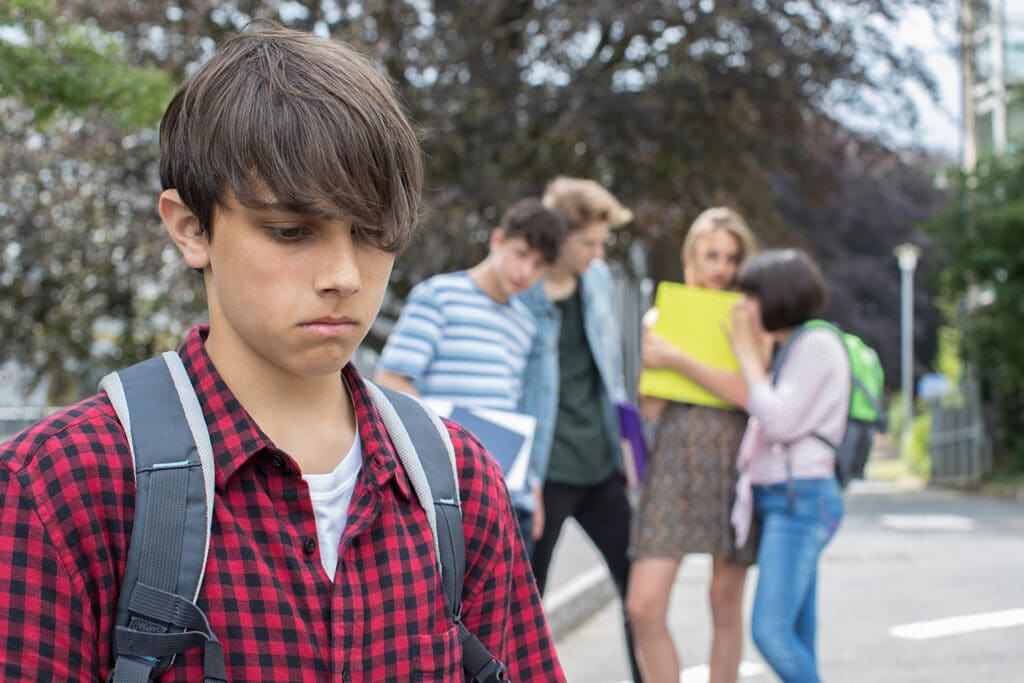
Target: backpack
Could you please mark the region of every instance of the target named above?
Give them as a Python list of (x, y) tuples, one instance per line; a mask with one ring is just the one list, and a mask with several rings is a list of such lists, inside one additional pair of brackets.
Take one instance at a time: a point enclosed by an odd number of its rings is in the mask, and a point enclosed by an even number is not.
[(818, 433), (811, 434), (832, 448), (835, 453), (835, 473), (841, 487), (845, 487), (853, 478), (862, 478), (875, 433), (884, 427), (885, 419), (881, 409), (881, 401), (884, 384), (884, 373), (877, 352), (856, 335), (844, 331), (835, 324), (823, 320), (815, 319), (806, 322), (794, 331), (777, 352), (772, 362), (773, 385), (777, 379), (785, 358), (795, 341), (805, 332), (812, 329), (829, 329), (837, 335), (847, 352), (851, 373), (851, 389), (846, 427), (840, 442), (836, 444)]
[[(208, 431), (199, 402), (179, 356), (170, 351), (105, 377), (101, 382), (127, 435), (136, 476), (135, 518), (112, 638), (116, 659), (109, 683), (146, 683), (171, 667), (176, 654), (203, 646), (205, 683), (227, 681), (222, 647), (197, 603), (208, 553), (214, 496), (214, 463)], [(366, 383), (430, 524), (443, 589), (447, 598), (446, 615), (458, 625), (467, 682), (496, 683), (507, 680), (505, 669), (461, 622), (461, 594), (466, 562), (454, 451), (447, 430), (438, 418), (413, 397)]]

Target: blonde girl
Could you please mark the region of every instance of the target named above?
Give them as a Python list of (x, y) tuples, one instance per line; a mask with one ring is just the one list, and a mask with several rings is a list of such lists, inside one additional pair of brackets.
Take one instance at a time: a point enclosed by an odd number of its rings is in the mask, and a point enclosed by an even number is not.
[[(743, 646), (742, 597), (747, 568), (757, 558), (754, 541), (737, 550), (730, 520), (737, 475), (735, 461), (747, 418), (742, 411), (642, 398), (641, 404), (646, 416), (658, 421), (632, 532), (630, 554), (632, 561), (626, 606), (645, 683), (677, 683), (681, 666), (666, 620), (672, 585), (684, 555), (691, 553), (711, 553), (713, 560), (709, 597), (714, 628), (710, 658), (710, 683), (735, 682)], [(734, 290), (740, 265), (756, 250), (756, 241), (741, 215), (727, 207), (714, 207), (702, 212), (690, 227), (681, 251), (686, 285), (721, 290)], [(642, 363), (645, 368), (667, 368), (685, 375), (734, 406), (744, 406), (747, 389), (740, 374), (723, 371), (701, 363), (647, 329), (642, 341)]]

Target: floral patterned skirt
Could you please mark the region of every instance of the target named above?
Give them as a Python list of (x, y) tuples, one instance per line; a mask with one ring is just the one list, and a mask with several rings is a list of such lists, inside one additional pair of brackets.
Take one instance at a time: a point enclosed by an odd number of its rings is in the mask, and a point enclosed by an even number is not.
[(633, 519), (630, 552), (631, 559), (653, 557), (681, 559), (687, 553), (706, 552), (741, 564), (754, 564), (757, 552), (757, 529), (751, 529), (750, 539), (742, 549), (736, 549), (730, 517), (737, 477), (736, 460), (747, 418), (744, 412), (680, 403), (670, 402), (659, 420), (649, 454), (637, 512)]

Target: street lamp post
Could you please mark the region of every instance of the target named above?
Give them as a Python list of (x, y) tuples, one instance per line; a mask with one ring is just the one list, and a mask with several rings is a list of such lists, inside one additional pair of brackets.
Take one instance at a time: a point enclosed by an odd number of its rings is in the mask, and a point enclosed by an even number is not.
[(905, 457), (910, 442), (913, 404), (913, 279), (920, 250), (916, 245), (909, 243), (902, 243), (894, 249), (901, 273), (901, 386), (903, 401), (903, 419), (900, 440), (900, 454)]

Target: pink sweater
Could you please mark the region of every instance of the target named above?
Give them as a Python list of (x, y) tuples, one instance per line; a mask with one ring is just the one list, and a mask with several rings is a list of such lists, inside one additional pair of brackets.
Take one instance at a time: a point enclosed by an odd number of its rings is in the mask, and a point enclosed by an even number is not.
[(791, 463), (793, 479), (822, 479), (834, 476), (834, 453), (830, 447), (811, 435), (817, 433), (835, 443), (840, 440), (845, 430), (850, 392), (850, 368), (846, 350), (834, 332), (823, 329), (813, 329), (801, 334), (788, 353), (775, 385), (770, 377), (750, 388), (746, 409), (750, 417), (740, 449), (738, 464), (740, 472), (733, 521), (737, 534), (737, 545), (742, 547), (748, 533), (752, 508), (751, 485), (785, 482), (789, 477), (787, 460)]

